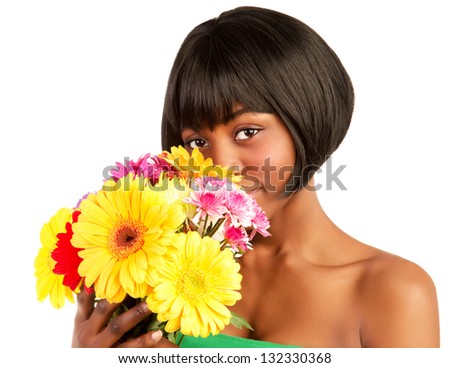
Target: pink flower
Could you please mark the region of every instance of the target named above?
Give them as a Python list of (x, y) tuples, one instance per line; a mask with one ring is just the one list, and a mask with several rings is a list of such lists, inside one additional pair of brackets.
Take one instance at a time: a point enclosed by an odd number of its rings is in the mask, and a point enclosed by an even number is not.
[(225, 223), (223, 235), (224, 235), (224, 240), (229, 244), (233, 251), (238, 252), (245, 252), (250, 248), (249, 239), (248, 235), (244, 228), (240, 227), (235, 227)]
[(250, 239), (252, 239), (255, 234), (255, 230), (265, 237), (270, 236), (270, 233), (266, 230), (270, 227), (270, 223), (266, 215), (257, 202), (252, 197), (252, 204), (255, 215), (251, 221), (252, 225), (254, 229), (253, 233), (251, 235)]
[(200, 215), (200, 219), (203, 220), (205, 219), (206, 215), (213, 218), (221, 217), (227, 212), (227, 208), (225, 206), (225, 198), (224, 191), (220, 190), (214, 191), (208, 191), (204, 188), (199, 187), (198, 190), (191, 191), (190, 196), (184, 199), (185, 202), (196, 206), (196, 210)]
[(270, 226), (269, 220), (263, 211), (261, 211), (256, 213), (256, 215), (252, 220), (252, 226), (254, 230), (252, 232), (250, 239), (254, 239), (253, 238), (256, 233), (257, 232), (261, 234), (262, 236), (267, 237), (271, 235), (267, 230)]
[(118, 180), (126, 176), (130, 173), (138, 174), (148, 168), (148, 160), (151, 155), (147, 153), (143, 155), (135, 162), (132, 160), (125, 159), (124, 164), (120, 163), (121, 162), (116, 162), (116, 168), (110, 171), (111, 178), (117, 181)]
[(225, 205), (228, 211), (227, 216), (232, 225), (236, 227), (243, 226), (244, 228), (252, 226), (252, 220), (256, 215), (252, 201), (254, 200), (247, 194), (239, 189), (235, 188), (234, 190), (226, 191), (225, 199), (226, 197)]
[(111, 170), (110, 173), (111, 178), (116, 181), (126, 176), (130, 173), (132, 173), (136, 176), (140, 175), (150, 180), (151, 184), (155, 184), (158, 180), (162, 172), (166, 172), (170, 175), (175, 176), (176, 170), (167, 162), (158, 156), (147, 153), (141, 156), (137, 161), (129, 160), (125, 160), (125, 163), (116, 162), (116, 168)]
[(220, 179), (213, 177), (200, 177), (195, 179), (192, 185), (192, 190), (205, 190), (209, 192), (216, 192), (228, 190), (233, 190), (233, 184), (226, 179)]
[[(223, 232), (224, 240), (235, 250), (244, 250), (248, 249), (249, 241), (258, 233), (265, 237), (271, 235), (267, 230), (270, 224), (267, 217), (258, 204), (253, 198), (226, 179), (220, 179), (208, 177), (196, 178), (191, 187), (192, 191), (189, 197), (184, 199), (185, 202), (195, 206), (197, 214), (193, 220), (194, 223), (198, 224), (198, 220), (203, 221), (208, 217), (209, 221), (208, 224), (202, 224), (202, 228), (213, 228), (212, 235), (219, 229), (220, 225), (224, 222)], [(247, 231), (252, 231), (249, 237)], [(217, 226), (208, 227), (215, 224), (216, 222)]]

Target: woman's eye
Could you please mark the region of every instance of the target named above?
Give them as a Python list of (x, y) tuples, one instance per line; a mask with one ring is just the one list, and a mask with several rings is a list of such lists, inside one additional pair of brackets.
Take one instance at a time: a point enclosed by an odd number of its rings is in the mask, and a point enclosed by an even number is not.
[(241, 130), (236, 134), (235, 139), (238, 140), (245, 140), (250, 138), (256, 135), (259, 131), (259, 129), (249, 128)]
[(197, 148), (203, 148), (208, 146), (208, 143), (203, 139), (197, 138), (199, 139), (194, 139), (187, 142), (186, 145), (188, 147), (192, 149)]

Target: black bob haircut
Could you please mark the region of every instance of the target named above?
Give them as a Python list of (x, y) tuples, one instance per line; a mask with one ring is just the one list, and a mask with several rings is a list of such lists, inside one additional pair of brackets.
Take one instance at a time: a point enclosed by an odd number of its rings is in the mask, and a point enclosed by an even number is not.
[(316, 32), (300, 21), (288, 15), (269, 9), (253, 7), (240, 7), (224, 13), (195, 27), (184, 40), (175, 59), (169, 78), (162, 118), (162, 148), (166, 150), (173, 146), (183, 145), (181, 130), (188, 127), (197, 130), (204, 128), (214, 129), (215, 125), (227, 123), (237, 103), (254, 112), (273, 113), (281, 119), (290, 131), (296, 148), (296, 161), (293, 174), (287, 186), (289, 192), (294, 192), (306, 186), (312, 175), (339, 146), (347, 132), (353, 111), (354, 95), (351, 80), (336, 54)]

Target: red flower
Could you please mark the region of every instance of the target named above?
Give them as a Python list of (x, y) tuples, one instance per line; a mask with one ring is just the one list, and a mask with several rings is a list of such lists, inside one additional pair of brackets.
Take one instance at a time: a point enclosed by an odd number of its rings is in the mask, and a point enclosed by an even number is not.
[(64, 275), (63, 281), (63, 285), (68, 286), (73, 291), (77, 292), (81, 285), (83, 279), (78, 272), (78, 267), (82, 260), (78, 253), (81, 249), (72, 246), (71, 241), (73, 235), (72, 224), (77, 222), (81, 211), (74, 211), (72, 215), (72, 222), (66, 222), (66, 232), (57, 234), (58, 240), (56, 244), (56, 248), (52, 251), (51, 256), (56, 262), (56, 264), (53, 270), (54, 274)]

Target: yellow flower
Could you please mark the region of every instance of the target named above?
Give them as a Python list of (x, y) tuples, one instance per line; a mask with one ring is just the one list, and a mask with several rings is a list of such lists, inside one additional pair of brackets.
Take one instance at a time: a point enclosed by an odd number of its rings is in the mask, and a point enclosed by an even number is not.
[(181, 248), (179, 253), (170, 253), (162, 257), (154, 269), (156, 283), (152, 292), (147, 299), (149, 309), (158, 314), (158, 320), (167, 322), (165, 329), (168, 333), (180, 330), (185, 335), (206, 337), (210, 334), (216, 335), (230, 322), (231, 314), (227, 306), (232, 306), (241, 298), (241, 294), (235, 290), (240, 290), (242, 277), (239, 272), (240, 267), (229, 249), (221, 250), (219, 242), (207, 237), (202, 238), (197, 232), (190, 232), (186, 234), (180, 233), (173, 240), (174, 244)]
[(189, 184), (186, 178), (177, 178), (179, 177), (169, 178), (163, 172), (160, 176), (158, 181), (153, 185), (149, 181), (147, 185), (151, 188), (151, 189), (159, 194), (166, 203), (173, 203), (184, 204), (183, 199), (189, 197), (191, 190), (189, 187)]
[(73, 303), (74, 299), (72, 290), (68, 287), (63, 285), (63, 281), (64, 275), (57, 275), (53, 273), (56, 262), (52, 259), (51, 254), (56, 247), (57, 240), (57, 234), (65, 232), (66, 223), (72, 221), (72, 211), (67, 208), (61, 208), (50, 218), (49, 222), (44, 224), (40, 233), (40, 239), (42, 247), (39, 250), (34, 262), (36, 281), (36, 287), (38, 300), (43, 301), (48, 295), (54, 308), (61, 308), (65, 303), (65, 299)]
[(175, 250), (171, 245), (171, 239), (183, 223), (185, 219), (185, 212), (182, 206), (176, 203), (168, 204), (164, 191), (156, 191), (146, 185), (142, 185), (142, 179), (129, 174), (115, 183), (107, 182), (97, 194), (90, 194), (80, 205), (81, 214), (73, 227), (74, 234), (72, 240), (74, 247), (83, 248), (78, 254), (83, 259), (79, 267), (80, 276), (84, 276), (86, 285), (93, 286), (97, 297), (107, 299), (111, 302), (122, 302), (127, 293), (135, 298), (145, 297), (151, 290), (149, 273), (157, 255), (162, 255), (169, 249)]
[(210, 158), (205, 159), (203, 155), (198, 148), (194, 148), (191, 154), (181, 145), (177, 147), (171, 147), (171, 152), (165, 151), (159, 156), (161, 157), (176, 168), (179, 172), (180, 177), (196, 178), (205, 176), (230, 179), (237, 184), (242, 177), (235, 175), (232, 169), (227, 167), (223, 167), (219, 165), (214, 165), (212, 159)]
[(162, 198), (160, 199), (170, 204), (174, 203), (179, 204), (183, 207), (187, 218), (193, 218), (196, 212), (196, 206), (185, 202), (184, 199), (189, 197), (191, 193), (191, 189), (187, 178), (180, 178), (176, 177), (170, 178), (161, 173), (158, 181), (155, 185), (147, 184), (150, 188), (158, 193)]

